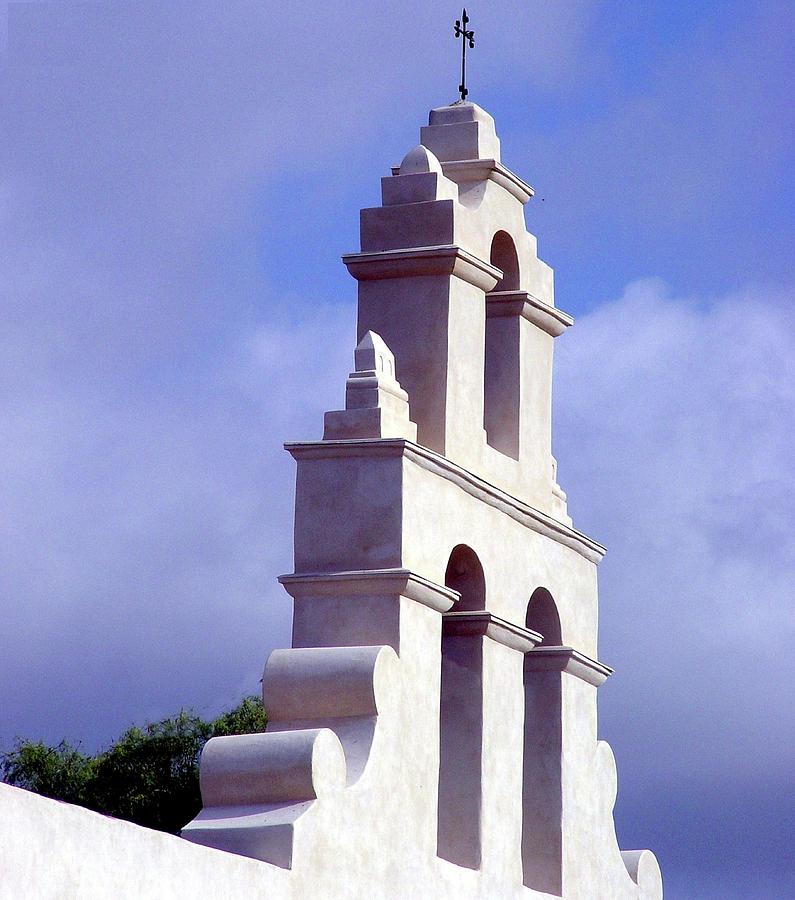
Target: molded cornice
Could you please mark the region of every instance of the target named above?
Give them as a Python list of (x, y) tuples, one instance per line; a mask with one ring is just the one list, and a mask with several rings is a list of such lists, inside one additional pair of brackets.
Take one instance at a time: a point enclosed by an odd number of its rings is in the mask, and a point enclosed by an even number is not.
[(443, 635), (458, 636), (484, 636), (522, 653), (527, 653), (543, 640), (541, 635), (528, 629), (518, 626), (487, 611), (455, 611), (443, 613)]
[(281, 575), (278, 580), (294, 599), (346, 596), (350, 597), (398, 594), (421, 603), (441, 613), (446, 613), (460, 597), (459, 592), (437, 584), (407, 569), (358, 570), (327, 573), (300, 573)]
[(521, 316), (534, 324), (553, 337), (560, 335), (568, 327), (572, 325), (574, 321), (571, 316), (551, 305), (542, 301), (525, 291), (501, 291), (488, 293), (486, 298), (487, 302), (486, 311), (487, 317), (502, 317)]
[[(466, 183), (491, 180), (502, 187), (523, 204), (527, 203), (534, 195), (534, 189), (499, 161), (492, 159), (470, 159), (464, 160), (440, 161), (443, 174), (457, 183)], [(391, 170), (394, 177), (400, 174), (400, 166), (393, 166)]]
[(599, 563), (606, 551), (604, 547), (583, 534), (516, 498), (430, 449), (404, 439), (364, 439), (360, 440), (297, 442), (285, 444), (285, 448), (296, 459), (325, 459), (344, 456), (403, 457), (453, 483), (466, 492), (502, 512), (528, 528), (574, 550), (593, 563)]
[(588, 683), (598, 687), (613, 673), (613, 669), (589, 657), (570, 647), (562, 646), (540, 646), (532, 649), (525, 654), (525, 671), (556, 671), (565, 672), (575, 676)]
[(493, 159), (475, 159), (469, 160), (441, 161), (442, 169), (445, 176), (458, 183), (489, 180), (501, 186), (524, 205), (534, 196), (534, 189), (500, 162)]
[(456, 245), (439, 245), (435, 246), (382, 251), (363, 252), (344, 255), (342, 259), (352, 276), (360, 281), (416, 276), (439, 275), (453, 275), (487, 292), (492, 290), (502, 277), (503, 271)]

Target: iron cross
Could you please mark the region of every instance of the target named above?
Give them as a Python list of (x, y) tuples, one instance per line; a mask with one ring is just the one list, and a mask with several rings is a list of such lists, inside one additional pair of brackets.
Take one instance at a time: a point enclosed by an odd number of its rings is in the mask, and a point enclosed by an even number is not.
[(470, 20), (464, 7), (461, 19), (456, 21), (455, 26), (455, 38), (462, 37), (461, 83), (459, 87), (459, 91), (461, 95), (461, 101), (465, 101), (469, 91), (466, 87), (466, 49), (468, 43), (470, 48), (474, 48), (474, 30), (467, 30), (467, 25)]

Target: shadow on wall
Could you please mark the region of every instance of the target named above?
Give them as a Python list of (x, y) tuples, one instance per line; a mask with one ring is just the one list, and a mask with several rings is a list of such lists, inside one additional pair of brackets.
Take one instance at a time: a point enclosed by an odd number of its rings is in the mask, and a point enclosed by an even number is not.
[[(470, 869), (479, 869), (481, 860), (481, 836), (480, 829), (483, 678), (482, 673), (482, 634), (445, 634), (443, 621), (441, 648), (440, 745), (437, 848), (438, 856)], [(453, 608), (452, 613), (484, 610), (486, 602), (485, 579), (483, 569), (475, 552), (465, 545), (457, 545), (451, 553), (445, 576), (445, 585), (462, 595)]]
[(497, 295), (503, 292), (518, 291), (520, 284), (519, 260), (513, 240), (505, 231), (498, 231), (493, 238), (489, 261), (503, 272), (503, 276), (491, 293), (486, 295), (484, 390), (484, 425), (487, 443), (495, 449), (515, 459), (519, 459), (520, 391), (520, 324), (518, 316), (505, 314), (506, 306)]
[[(562, 780), (561, 776), (562, 722), (561, 690), (563, 673), (559, 671), (530, 671), (526, 666), (524, 675), (525, 720), (522, 813), (522, 859), (524, 884), (532, 889), (557, 896), (562, 895)], [(532, 595), (526, 614), (526, 627), (543, 635), (541, 647), (560, 646), (562, 639), (560, 618), (553, 596), (544, 588), (538, 588)]]
[(554, 599), (547, 589), (540, 587), (534, 592), (528, 605), (525, 627), (542, 635), (543, 640), (539, 646), (560, 646), (562, 642), (562, 634), (560, 618)]
[(520, 278), (518, 256), (512, 237), (506, 231), (498, 231), (493, 237), (490, 254), (490, 263), (503, 271), (503, 277), (492, 290), (498, 292), (519, 290)]
[(445, 573), (445, 585), (461, 594), (452, 611), (472, 611), (485, 609), (485, 576), (478, 557), (472, 549), (463, 544), (455, 547), (451, 554)]

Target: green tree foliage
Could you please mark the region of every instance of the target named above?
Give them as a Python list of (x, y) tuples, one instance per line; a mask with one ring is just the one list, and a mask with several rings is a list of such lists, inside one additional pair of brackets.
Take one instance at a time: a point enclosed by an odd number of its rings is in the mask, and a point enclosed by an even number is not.
[(199, 785), (199, 757), (206, 740), (215, 736), (263, 732), (267, 724), (267, 715), (258, 697), (247, 697), (235, 708), (210, 721), (184, 710), (175, 716), (141, 727), (132, 726), (106, 750), (90, 757), (64, 741), (55, 746), (19, 739), (11, 751), (0, 754), (0, 771), (5, 782), (55, 799), (78, 804), (99, 812), (159, 830), (176, 833), (201, 809)]
[(87, 786), (93, 775), (93, 759), (81, 753), (64, 741), (53, 747), (47, 746), (43, 742), (19, 741), (11, 752), (2, 754), (0, 765), (5, 782), (30, 789), (46, 796), (72, 803), (83, 803), (87, 790)]

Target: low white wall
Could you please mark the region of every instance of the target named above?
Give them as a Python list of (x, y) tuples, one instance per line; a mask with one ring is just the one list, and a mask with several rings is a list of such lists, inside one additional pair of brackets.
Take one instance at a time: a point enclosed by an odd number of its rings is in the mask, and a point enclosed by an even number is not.
[(217, 898), (286, 897), (289, 872), (271, 865), (192, 844), (180, 838), (118, 820), (0, 783), (0, 899), (5, 900), (81, 900), (131, 898), (138, 900), (172, 900), (203, 897)]

